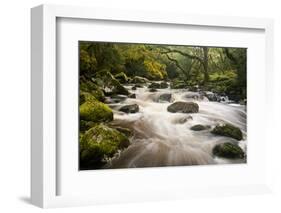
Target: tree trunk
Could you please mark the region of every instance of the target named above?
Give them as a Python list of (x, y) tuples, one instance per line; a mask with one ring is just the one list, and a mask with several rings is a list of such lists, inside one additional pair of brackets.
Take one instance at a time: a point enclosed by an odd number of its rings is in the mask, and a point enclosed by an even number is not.
[(204, 77), (203, 84), (205, 85), (209, 80), (208, 65), (208, 51), (209, 51), (208, 47), (203, 47), (203, 61)]

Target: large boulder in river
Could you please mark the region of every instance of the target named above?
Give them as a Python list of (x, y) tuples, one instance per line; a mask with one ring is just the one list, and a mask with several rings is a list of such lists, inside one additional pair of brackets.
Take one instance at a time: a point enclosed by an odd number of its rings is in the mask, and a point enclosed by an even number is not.
[(227, 142), (225, 143), (219, 144), (214, 147), (212, 153), (213, 151), (213, 155), (224, 158), (237, 159), (243, 159), (245, 156), (245, 154), (243, 150), (237, 145), (232, 143)]
[(167, 110), (170, 112), (175, 113), (179, 112), (180, 113), (197, 113), (199, 110), (199, 105), (197, 103), (191, 102), (176, 102), (174, 103), (169, 106), (168, 106)]
[(136, 104), (132, 104), (130, 105), (126, 105), (121, 107), (119, 110), (120, 111), (127, 113), (137, 113), (139, 110), (139, 106)]
[(97, 122), (108, 122), (113, 120), (113, 113), (111, 109), (105, 104), (98, 101), (87, 101), (80, 105), (79, 111), (80, 113), (80, 118), (81, 120)]
[(233, 138), (237, 140), (241, 140), (243, 139), (243, 135), (241, 130), (237, 127), (234, 126), (230, 124), (225, 124), (221, 125), (218, 125), (210, 132), (217, 135), (219, 135)]
[(115, 129), (114, 129), (102, 124), (94, 126), (90, 129), (81, 137), (80, 142), (80, 167), (83, 169), (94, 169), (102, 167), (105, 163), (105, 158), (109, 158), (114, 156), (114, 154), (123, 149), (129, 146), (130, 143), (128, 137), (124, 134)]

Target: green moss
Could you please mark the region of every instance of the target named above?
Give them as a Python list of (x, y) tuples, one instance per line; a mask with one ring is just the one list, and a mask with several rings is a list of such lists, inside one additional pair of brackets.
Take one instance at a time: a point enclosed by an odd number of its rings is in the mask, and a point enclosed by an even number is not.
[(80, 105), (80, 119), (87, 121), (100, 122), (105, 122), (112, 121), (113, 119), (113, 113), (111, 109), (106, 105), (98, 101), (87, 101)]
[(91, 81), (89, 80), (81, 80), (80, 83), (80, 99), (82, 94), (82, 97), (84, 94), (82, 93), (87, 93), (91, 95), (96, 99), (103, 102), (105, 100), (105, 96), (103, 92), (100, 87)]
[(245, 154), (243, 150), (237, 145), (228, 142), (226, 143), (216, 145), (213, 149), (213, 155), (215, 155), (219, 157), (225, 158), (238, 159), (243, 159), (245, 156)]
[(80, 132), (84, 132), (92, 127), (96, 125), (96, 123), (92, 121), (88, 121), (82, 120), (80, 118), (80, 123), (79, 128)]
[(243, 139), (243, 135), (241, 130), (239, 128), (229, 124), (225, 124), (223, 125), (217, 125), (211, 132), (214, 134), (224, 136), (230, 137), (238, 140), (242, 140)]
[(97, 101), (97, 100), (94, 95), (90, 94), (92, 93), (80, 91), (79, 98), (79, 103), (80, 105), (86, 102), (87, 101), (93, 102)]
[(122, 73), (118, 73), (116, 76), (115, 74), (115, 77), (120, 83), (127, 83), (129, 79), (125, 73), (124, 72), (120, 72)]
[(85, 168), (98, 168), (104, 164), (104, 159), (112, 156), (120, 150), (125, 148), (129, 146), (129, 141), (127, 137), (122, 133), (103, 124), (99, 124), (86, 131), (80, 141), (80, 167)]
[(108, 92), (110, 95), (115, 94), (129, 95), (129, 93), (127, 89), (121, 85), (119, 81), (106, 69), (104, 69), (96, 73), (95, 80), (99, 86), (108, 90)]
[(136, 76), (132, 78), (130, 83), (134, 83), (141, 84), (149, 82), (150, 81), (146, 78), (138, 76)]

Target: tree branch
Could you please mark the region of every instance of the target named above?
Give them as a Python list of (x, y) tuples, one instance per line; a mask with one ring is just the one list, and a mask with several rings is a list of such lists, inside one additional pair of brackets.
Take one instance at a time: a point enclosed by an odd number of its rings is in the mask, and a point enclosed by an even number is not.
[(177, 53), (184, 56), (188, 57), (188, 58), (197, 60), (201, 63), (203, 63), (203, 59), (202, 59), (199, 57), (195, 55), (188, 54), (188, 53), (173, 49), (172, 49), (165, 47), (161, 46), (160, 48), (161, 48), (167, 51), (163, 52), (160, 52), (165, 54), (172, 53)]

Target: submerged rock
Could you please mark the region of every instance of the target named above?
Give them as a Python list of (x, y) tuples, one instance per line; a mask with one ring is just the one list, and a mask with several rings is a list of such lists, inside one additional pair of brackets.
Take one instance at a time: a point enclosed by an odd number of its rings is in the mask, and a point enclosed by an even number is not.
[(190, 129), (194, 131), (200, 131), (205, 130), (210, 128), (210, 126), (206, 125), (197, 124), (197, 125), (192, 126)]
[(243, 139), (243, 135), (241, 130), (239, 128), (229, 124), (225, 124), (221, 125), (218, 125), (210, 132), (217, 135), (225, 136), (233, 138), (237, 140), (241, 140)]
[(128, 147), (130, 143), (128, 138), (122, 133), (114, 129), (102, 124), (94, 126), (90, 129), (81, 137), (80, 144), (80, 167), (88, 169), (99, 168), (105, 163), (104, 158), (112, 157), (116, 153), (120, 150)]
[(105, 104), (98, 101), (87, 101), (80, 105), (79, 113), (80, 111), (80, 119), (87, 121), (100, 122), (105, 122), (112, 121), (113, 119), (113, 113), (111, 109)]
[(178, 124), (183, 124), (189, 121), (189, 120), (193, 120), (193, 117), (190, 115), (188, 115), (188, 116), (180, 118), (174, 120), (173, 123)]
[(179, 112), (182, 113), (198, 113), (199, 109), (199, 105), (197, 103), (191, 102), (176, 102), (174, 103), (169, 106), (168, 106), (167, 110), (170, 112), (175, 113)]
[(126, 105), (121, 107), (119, 110), (120, 111), (127, 113), (137, 113), (139, 110), (139, 106), (136, 104), (132, 104), (130, 105)]
[(237, 145), (232, 143), (227, 142), (225, 143), (219, 144), (214, 147), (213, 150), (213, 155), (215, 155), (219, 157), (225, 158), (236, 159), (243, 159), (245, 156), (245, 154), (243, 150)]

